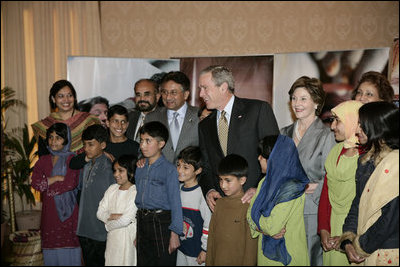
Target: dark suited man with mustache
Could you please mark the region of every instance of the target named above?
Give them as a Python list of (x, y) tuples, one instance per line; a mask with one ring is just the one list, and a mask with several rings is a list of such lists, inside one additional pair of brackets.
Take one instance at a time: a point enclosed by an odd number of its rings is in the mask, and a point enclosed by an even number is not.
[(154, 81), (150, 79), (141, 79), (136, 82), (134, 87), (135, 95), (135, 101), (136, 105), (135, 110), (129, 113), (129, 125), (126, 134), (127, 137), (140, 143), (140, 136), (137, 135), (139, 128), (146, 122), (146, 116), (151, 112), (153, 112), (159, 108), (157, 104), (160, 98), (160, 94), (158, 88), (158, 84)]

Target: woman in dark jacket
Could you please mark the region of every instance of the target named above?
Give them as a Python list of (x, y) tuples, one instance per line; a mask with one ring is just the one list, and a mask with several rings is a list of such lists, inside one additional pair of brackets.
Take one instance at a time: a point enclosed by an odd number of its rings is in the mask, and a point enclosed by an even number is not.
[[(359, 109), (359, 118), (358, 137), (361, 144), (366, 146), (369, 151), (359, 159), (356, 175), (356, 195), (343, 226), (343, 234), (341, 238), (340, 249), (345, 252), (350, 262), (368, 265), (398, 265), (399, 253), (399, 216), (398, 163), (399, 133), (399, 109), (389, 102), (374, 102), (366, 104)], [(388, 199), (379, 204), (372, 200), (382, 194)], [(393, 176), (394, 184), (390, 181)]]

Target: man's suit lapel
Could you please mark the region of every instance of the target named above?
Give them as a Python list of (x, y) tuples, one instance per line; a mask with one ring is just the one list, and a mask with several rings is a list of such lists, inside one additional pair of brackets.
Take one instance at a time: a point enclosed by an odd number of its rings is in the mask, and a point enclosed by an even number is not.
[[(233, 102), (232, 112), (229, 125), (228, 137), (227, 152), (228, 154), (235, 150), (235, 144), (238, 144), (237, 140), (239, 140), (240, 130), (241, 126), (244, 121), (244, 106), (240, 98), (236, 97), (235, 96), (234, 104)], [(253, 129), (248, 129), (249, 131)]]
[(159, 113), (160, 115), (160, 120), (167, 128), (169, 133), (169, 137), (167, 142), (165, 146), (165, 148), (169, 149), (173, 151), (173, 147), (172, 140), (170, 132), (169, 124), (168, 121), (167, 108), (163, 107), (162, 108)]
[[(145, 116), (144, 124), (145, 123), (149, 122), (149, 120), (149, 119), (151, 116), (155, 116), (155, 118), (158, 118), (159, 114), (161, 114), (163, 109), (163, 107), (156, 106), (156, 108)], [(163, 123), (164, 123), (164, 121), (160, 121)], [(154, 121), (152, 120), (150, 120), (150, 121)], [(153, 114), (154, 112), (154, 115)]]
[(140, 116), (140, 112), (135, 112), (134, 114), (133, 112), (132, 120), (133, 126), (134, 124), (134, 128), (135, 130), (138, 122), (138, 120)]
[(192, 106), (188, 106), (183, 123), (180, 133), (177, 145), (177, 151), (180, 147), (183, 141), (183, 138), (185, 138), (185, 133), (189, 132), (190, 130), (193, 126), (194, 120), (193, 116), (197, 116), (197, 112), (195, 115), (194, 113), (195, 113), (191, 107)]
[(132, 122), (134, 126), (133, 129), (134, 132), (136, 129), (136, 127), (138, 123), (140, 115), (140, 112), (135, 112), (135, 114), (134, 114)]
[(133, 140), (135, 140), (135, 132), (137, 125), (140, 114), (140, 111), (137, 111), (135, 110), (131, 112), (128, 115), (129, 124), (126, 135)]

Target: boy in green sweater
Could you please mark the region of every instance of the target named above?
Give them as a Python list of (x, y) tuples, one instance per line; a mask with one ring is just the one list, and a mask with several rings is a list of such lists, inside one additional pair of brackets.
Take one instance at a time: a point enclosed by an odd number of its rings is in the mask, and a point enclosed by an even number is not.
[(227, 266), (238, 265), (256, 265), (257, 253), (257, 239), (252, 239), (249, 226), (246, 219), (247, 210), (250, 204), (246, 203), (242, 203), (241, 199), (244, 195), (243, 186), (247, 180), (248, 168), (248, 162), (242, 157), (235, 154), (231, 154), (222, 159), (218, 167), (219, 183), (220, 187), (224, 193), (225, 197), (218, 199), (210, 221), (208, 242), (207, 247), (206, 265), (222, 265)]

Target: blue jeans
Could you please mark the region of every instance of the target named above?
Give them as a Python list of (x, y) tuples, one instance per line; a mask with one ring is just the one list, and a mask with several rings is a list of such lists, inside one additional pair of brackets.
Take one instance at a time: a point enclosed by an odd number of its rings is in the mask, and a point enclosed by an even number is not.
[(82, 248), (79, 247), (75, 248), (70, 248), (48, 249), (43, 249), (43, 255), (44, 265), (47, 266), (81, 266), (81, 249)]

